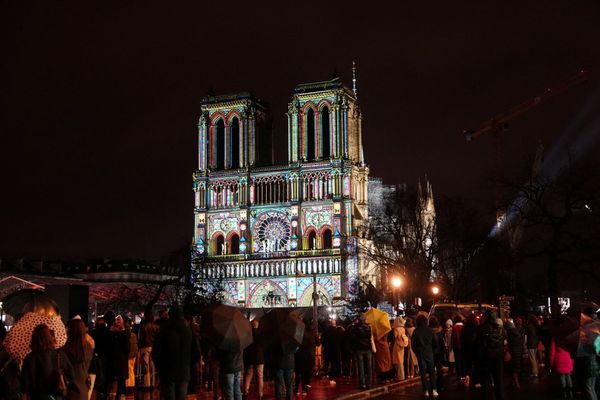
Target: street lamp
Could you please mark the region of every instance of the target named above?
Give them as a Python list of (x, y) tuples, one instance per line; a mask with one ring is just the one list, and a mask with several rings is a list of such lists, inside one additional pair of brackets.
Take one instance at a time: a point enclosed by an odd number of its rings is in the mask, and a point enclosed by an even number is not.
[(402, 278), (398, 276), (394, 276), (391, 281), (392, 286), (393, 290), (393, 301), (396, 311), (397, 315), (399, 312), (399, 295), (398, 291), (402, 285)]
[(439, 286), (435, 285), (431, 288), (434, 298), (434, 305), (437, 301), (437, 296), (439, 295), (440, 291), (440, 290)]

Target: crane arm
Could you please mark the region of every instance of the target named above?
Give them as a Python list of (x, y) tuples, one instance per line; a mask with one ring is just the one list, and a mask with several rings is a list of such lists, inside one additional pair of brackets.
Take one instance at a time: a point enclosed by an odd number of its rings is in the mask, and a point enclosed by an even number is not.
[(582, 70), (577, 75), (573, 76), (557, 85), (553, 87), (548, 88), (542, 93), (527, 100), (504, 113), (498, 115), (484, 122), (475, 130), (464, 130), (463, 132), (467, 141), (474, 139), (490, 131), (496, 131), (503, 128), (507, 122), (513, 119), (552, 97), (557, 95), (587, 80), (589, 76), (588, 71)]

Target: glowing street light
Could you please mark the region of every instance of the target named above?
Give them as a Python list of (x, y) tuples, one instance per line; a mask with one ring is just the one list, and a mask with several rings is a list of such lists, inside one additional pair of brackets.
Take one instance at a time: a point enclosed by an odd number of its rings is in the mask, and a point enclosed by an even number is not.
[(402, 279), (399, 277), (397, 276), (392, 278), (392, 286), (397, 289), (398, 288), (402, 286)]
[(437, 286), (433, 286), (431, 289), (434, 296), (437, 296), (439, 294), (440, 290), (441, 289)]

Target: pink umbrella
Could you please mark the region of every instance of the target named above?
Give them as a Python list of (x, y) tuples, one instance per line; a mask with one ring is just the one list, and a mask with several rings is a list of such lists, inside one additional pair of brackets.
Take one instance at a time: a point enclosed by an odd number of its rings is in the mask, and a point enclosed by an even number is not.
[(30, 348), (32, 332), (36, 326), (43, 324), (47, 325), (54, 333), (56, 339), (55, 348), (60, 348), (66, 343), (67, 335), (64, 324), (59, 316), (50, 316), (28, 312), (11, 328), (5, 340), (4, 344), (11, 357), (17, 360), (22, 361), (31, 350)]

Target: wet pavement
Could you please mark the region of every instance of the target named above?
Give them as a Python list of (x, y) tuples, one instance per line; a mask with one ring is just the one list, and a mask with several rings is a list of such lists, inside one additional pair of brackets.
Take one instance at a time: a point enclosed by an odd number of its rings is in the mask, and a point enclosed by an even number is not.
[[(514, 390), (507, 387), (503, 390), (504, 399), (515, 400), (546, 400), (561, 399), (561, 393), (557, 377), (546, 377), (538, 379), (524, 379), (519, 390)], [(479, 400), (483, 398), (480, 388), (472, 387), (468, 389), (458, 385), (455, 376), (445, 376), (445, 388), (439, 392), (438, 400)], [(418, 385), (407, 388), (403, 388), (394, 392), (377, 397), (378, 400), (397, 400), (426, 399), (420, 383)], [(508, 381), (504, 380), (504, 386), (508, 386)]]

